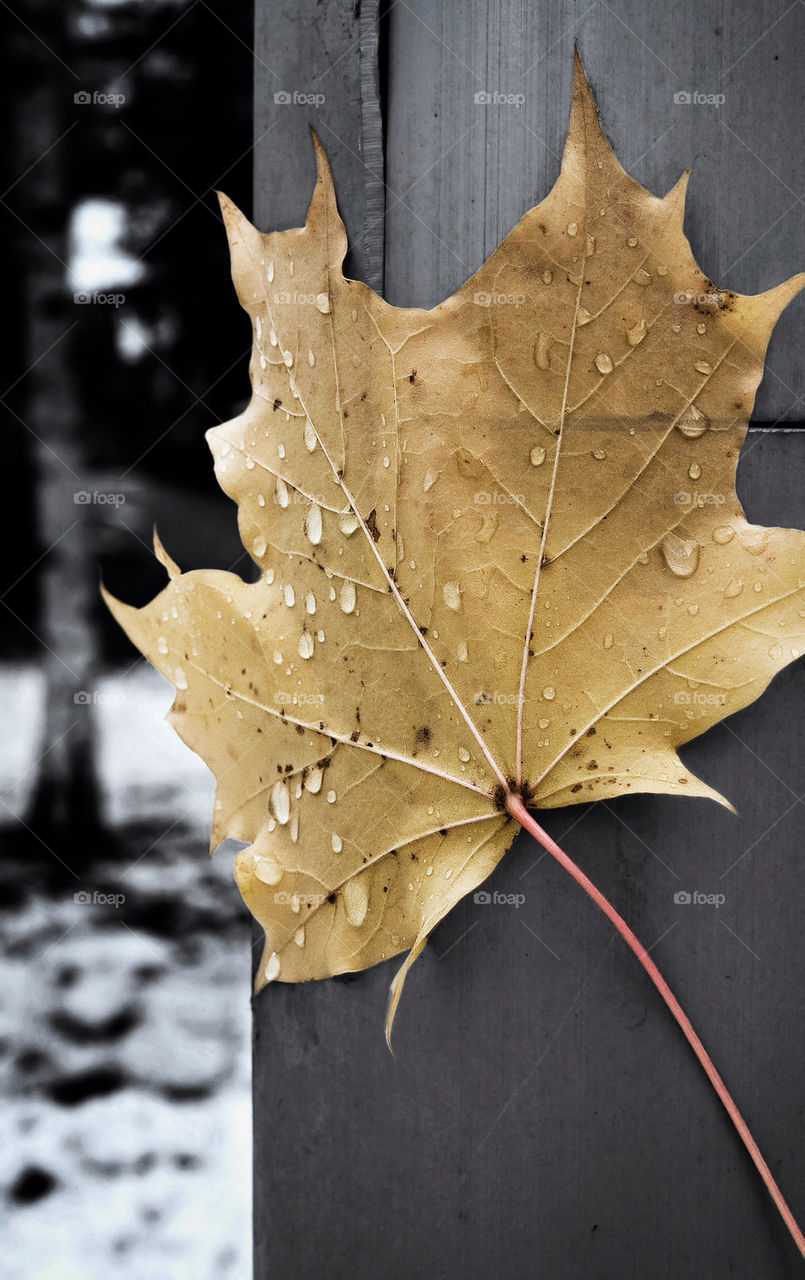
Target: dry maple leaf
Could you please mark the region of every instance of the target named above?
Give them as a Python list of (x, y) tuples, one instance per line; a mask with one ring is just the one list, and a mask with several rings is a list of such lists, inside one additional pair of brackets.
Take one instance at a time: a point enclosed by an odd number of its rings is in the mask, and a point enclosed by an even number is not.
[(579, 66), (565, 156), (558, 182), (457, 294), (431, 311), (393, 307), (340, 269), (347, 245), (326, 160), (317, 143), (318, 180), (304, 229), (262, 235), (224, 198), (237, 292), (254, 323), (253, 397), (244, 415), (208, 433), (220, 484), (238, 504), (241, 536), (262, 574), (255, 584), (216, 570), (181, 574), (145, 609), (109, 603), (133, 641), (178, 690), (170, 721), (217, 775), (212, 847), (228, 836), (252, 843), (237, 858), (237, 883), (268, 939), (257, 985), (272, 977), (293, 981), (358, 969), (422, 944), (439, 919), (488, 876), (517, 833), (504, 804), (509, 788), (537, 809), (641, 791), (715, 795), (680, 764), (677, 747), (752, 700), (805, 645), (805, 535), (748, 525), (734, 490), (734, 473), (772, 325), (805, 276), (754, 297), (721, 293), (698, 271), (682, 229), (684, 180), (660, 200), (624, 174), (601, 131), (591, 94)]
[(409, 952), (392, 988), (391, 1019), (407, 969), (440, 919), (492, 872), (522, 824), (542, 832), (525, 811), (643, 791), (719, 797), (679, 761), (677, 747), (752, 700), (805, 645), (805, 534), (748, 525), (735, 491), (735, 470), (773, 324), (805, 282), (803, 275), (755, 297), (721, 292), (699, 271), (682, 230), (686, 176), (659, 200), (624, 173), (602, 132), (578, 58), (568, 139), (558, 182), (456, 294), (430, 311), (394, 307), (341, 271), (347, 244), (325, 155), (317, 141), (318, 178), (304, 228), (262, 235), (222, 196), (237, 292), (254, 325), (251, 403), (241, 416), (209, 432), (218, 480), (238, 505), (240, 536), (261, 572), (255, 584), (216, 570), (180, 574), (158, 546), (172, 581), (148, 606), (137, 610), (110, 599), (110, 608), (135, 643), (177, 689), (170, 722), (217, 775), (212, 847), (228, 836), (250, 843), (235, 859), (240, 892), (267, 935), (257, 982), (322, 978)]

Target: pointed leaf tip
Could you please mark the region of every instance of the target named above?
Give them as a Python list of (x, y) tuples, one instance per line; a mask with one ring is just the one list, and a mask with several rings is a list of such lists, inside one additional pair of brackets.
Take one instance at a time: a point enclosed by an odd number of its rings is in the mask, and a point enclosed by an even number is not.
[(584, 176), (590, 174), (596, 161), (599, 169), (605, 169), (609, 182), (628, 177), (618, 160), (602, 127), (597, 104), (577, 47), (574, 56), (570, 115), (561, 168), (563, 177), (574, 179), (579, 187), (577, 202), (582, 205), (585, 201)]
[(327, 153), (321, 141), (315, 131), (311, 127), (311, 138), (314, 149), (316, 164), (316, 183), (307, 212), (305, 221), (307, 226), (314, 220), (321, 209), (327, 212), (330, 206), (335, 207), (336, 199), (332, 172)]
[(334, 183), (328, 155), (315, 130), (311, 128), (311, 137), (315, 152), (317, 176), (314, 189), (305, 218), (305, 230), (321, 234), (322, 228), (326, 236), (328, 266), (337, 267), (342, 263), (347, 251), (347, 242), (346, 231), (338, 210)]
[(754, 301), (764, 305), (774, 324), (782, 312), (798, 295), (805, 287), (805, 273), (798, 273), (763, 293), (755, 296)]
[(249, 219), (230, 197), (220, 191), (216, 191), (222, 218), (230, 244), (233, 249), (240, 240), (259, 235), (256, 229)]
[(581, 83), (589, 89), (589, 82), (584, 67), (577, 41), (574, 41), (574, 48), (573, 71), (574, 84), (577, 82)]
[(216, 189), (215, 194), (218, 200), (220, 209), (225, 221), (230, 217), (243, 216), (238, 208), (228, 195), (222, 191)]
[(664, 199), (670, 204), (681, 204), (683, 214), (691, 172), (691, 168), (689, 167), (684, 170), (675, 184), (670, 188)]
[(385, 1027), (385, 1037), (389, 1051), (393, 1054), (391, 1037), (393, 1025), (407, 975), (411, 967), (423, 950), (428, 940), (428, 933), (420, 934), (391, 983)]
[(332, 188), (333, 182), (331, 168), (326, 150), (316, 130), (311, 126), (310, 130), (312, 143), (313, 143), (317, 167), (317, 178)]
[(166, 570), (170, 579), (174, 579), (181, 576), (181, 569), (167, 552), (159, 537), (156, 525), (154, 525), (153, 532), (153, 546), (155, 557)]
[(573, 77), (573, 98), (581, 104), (590, 105), (597, 120), (598, 112), (594, 95), (577, 45), (574, 48)]

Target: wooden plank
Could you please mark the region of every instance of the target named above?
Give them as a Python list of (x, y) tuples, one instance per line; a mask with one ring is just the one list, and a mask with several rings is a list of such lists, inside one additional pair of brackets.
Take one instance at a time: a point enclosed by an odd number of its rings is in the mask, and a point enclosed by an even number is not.
[[(805, 187), (805, 155), (791, 127), (805, 116), (805, 80), (801, 73), (805, 10), (784, 0), (713, 6), (685, 0), (666, 6), (623, 0), (597, 4), (470, 0), (407, 0), (390, 11), (387, 146), (387, 297), (397, 304), (431, 306), (450, 294), (484, 259), (524, 213), (547, 193), (558, 172), (569, 110), (573, 42), (576, 37), (611, 141), (625, 167), (651, 190), (662, 195), (692, 163), (686, 228), (701, 267), (722, 287), (753, 293), (769, 287), (805, 266), (803, 207), (797, 196)], [(771, 343), (768, 371), (756, 404), (756, 421), (804, 420), (805, 368), (801, 338), (805, 301), (802, 297), (787, 311)], [(724, 94), (722, 105), (674, 103), (675, 93)], [(481, 105), (474, 100), (477, 93), (520, 95), (520, 105)]]
[[(517, 908), (465, 901), (440, 928), (410, 975), (389, 1056), (381, 1033), (387, 988), (397, 961), (345, 979), (267, 989), (255, 1003), (255, 1275), (261, 1280), (299, 1277), (464, 1280), (650, 1276), (654, 1280), (733, 1273), (740, 1280), (788, 1280), (799, 1268), (778, 1218), (687, 1046), (633, 959), (592, 905), (525, 836), (503, 861), (488, 888), (525, 897)], [(800, 957), (805, 915), (797, 885), (804, 868), (805, 812), (798, 800), (802, 753), (790, 708), (805, 690), (802, 666), (783, 672), (762, 700), (684, 751), (687, 764), (740, 804), (740, 820), (707, 803), (648, 796), (548, 813), (546, 824), (628, 917), (682, 998), (801, 1217), (805, 1153), (793, 1134), (805, 1047)], [(457, 2), (445, 7), (409, 0), (390, 11), (386, 284), (391, 301), (429, 305), (453, 289), (554, 179), (565, 131), (574, 22), (582, 7)], [(672, 117), (665, 91), (693, 87), (697, 68), (729, 65), (755, 38), (768, 5), (736, 14), (717, 38), (707, 17), (686, 2), (666, 14), (620, 3), (595, 6), (579, 24), (581, 46), (613, 140), (639, 179), (662, 191), (691, 158), (729, 173), (727, 131), (698, 107)], [(258, 53), (292, 86), (294, 69), (344, 50), (326, 119), (336, 144), (323, 127), (349, 231), (364, 239), (381, 194), (362, 165), (371, 115), (359, 102), (363, 70), (349, 42), (355, 14), (336, 4), (323, 16), (306, 5), (258, 7)], [(758, 199), (771, 218), (783, 210), (771, 180), (737, 170), (723, 189), (694, 174), (690, 230), (703, 266), (724, 283), (750, 291), (793, 270), (793, 214), (733, 268), (759, 229), (745, 220)], [(281, 115), (256, 156), (256, 217), (262, 227), (301, 222), (314, 174), (301, 113)], [(739, 485), (752, 519), (801, 525), (805, 439), (795, 432), (751, 435)], [(791, 14), (730, 75), (750, 89), (747, 136), (769, 165), (784, 154), (767, 124), (796, 84)], [(466, 88), (516, 92), (512, 68), (528, 75), (527, 117), (507, 118), (466, 101)], [(792, 386), (799, 386), (791, 308), (774, 356)], [(777, 37), (781, 83), (777, 104), (757, 106)], [(675, 903), (679, 890), (725, 894), (721, 909)], [(257, 134), (270, 121), (266, 73), (258, 72)], [(674, 80), (641, 44), (675, 48)], [(772, 416), (783, 395), (772, 385), (761, 413)], [(795, 155), (786, 158), (785, 181), (798, 190)]]
[(309, 0), (257, 3), (255, 39), (254, 218), (262, 231), (301, 225), (315, 183), (315, 161), (308, 131), (315, 128), (327, 150), (350, 243), (347, 271), (380, 289), (383, 282), (383, 222), (384, 202), (382, 134), (377, 78), (378, 0), (329, 0), (325, 6)]
[[(329, 0), (325, 6), (310, 0), (291, 0), (255, 5), (254, 221), (263, 230), (302, 225), (315, 180), (315, 161), (308, 130), (314, 128), (327, 149), (350, 245), (345, 270), (379, 290), (383, 288), (385, 188), (383, 178), (383, 140), (379, 82), (379, 33), (378, 0)], [(278, 1167), (273, 1139), (286, 1109), (285, 1096), (293, 1081), (277, 1076), (277, 1053), (284, 1059), (285, 1047), (268, 1002), (257, 1002), (254, 1019), (254, 1275), (258, 1278), (299, 1275), (294, 1263), (282, 1261), (287, 1237), (282, 1224), (293, 1212), (275, 1178)], [(304, 1213), (293, 1176), (287, 1185), (293, 1202)], [(306, 1103), (317, 1108), (323, 1092), (320, 1083)], [(262, 930), (255, 930), (256, 942), (262, 942)], [(256, 966), (260, 945), (254, 948)]]

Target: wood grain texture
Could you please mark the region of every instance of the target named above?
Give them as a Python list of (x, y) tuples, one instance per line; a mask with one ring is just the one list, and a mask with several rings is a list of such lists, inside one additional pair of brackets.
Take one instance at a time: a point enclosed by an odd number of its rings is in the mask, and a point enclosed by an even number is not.
[[(397, 304), (430, 306), (446, 297), (477, 268), (522, 215), (546, 194), (558, 174), (569, 110), (573, 41), (577, 39), (610, 141), (628, 171), (656, 194), (665, 194), (686, 167), (693, 165), (686, 227), (701, 268), (721, 286), (752, 294), (769, 287), (803, 268), (805, 155), (796, 138), (805, 109), (805, 81), (800, 70), (805, 38), (805, 8), (764, 0), (751, 6), (734, 3), (647, 5), (638, 0), (539, 4), (518, 0), (452, 0), (406, 0), (391, 7), (389, 22), (386, 263), (387, 297)], [(805, 300), (801, 296), (783, 319), (771, 343), (768, 371), (756, 404), (755, 421), (802, 421), (805, 377), (801, 337)], [(679, 92), (724, 95), (720, 106), (673, 101)], [(476, 102), (476, 94), (518, 96), (520, 105)]]
[(377, 83), (377, 0), (364, 0), (363, 5), (345, 0), (330, 0), (325, 4), (287, 0), (262, 0), (256, 6), (255, 53), (254, 192), (254, 220), (262, 231), (301, 225), (315, 184), (315, 160), (308, 130), (315, 129), (327, 150), (350, 243), (346, 272), (382, 288), (382, 217), (383, 213), (382, 134)]
[[(793, 1280), (800, 1266), (773, 1207), (689, 1050), (635, 961), (591, 903), (527, 837), (519, 838), (487, 888), (525, 897), (518, 907), (465, 901), (439, 929), (410, 975), (395, 1029), (395, 1059), (385, 1049), (381, 1025), (395, 961), (347, 979), (267, 988), (255, 1003), (255, 1275), (260, 1280), (320, 1276), (333, 1280), (482, 1280), (503, 1275), (509, 1280), (690, 1280), (690, 1276)], [(393, 6), (388, 21), (385, 285), (390, 301), (430, 305), (452, 291), (555, 180), (566, 126), (575, 32), (611, 139), (632, 172), (653, 190), (663, 192), (694, 159), (688, 228), (700, 262), (721, 284), (753, 292), (800, 268), (802, 163), (791, 123), (802, 116), (802, 6), (674, 6), (482, 3), (406, 0)], [(709, 803), (647, 796), (547, 813), (545, 825), (610, 897), (652, 952), (696, 1024), (800, 1218), (805, 1214), (802, 1111), (805, 819), (799, 722), (805, 679), (801, 663), (778, 677), (763, 698), (682, 751), (687, 764), (737, 803), (739, 819)], [(376, 115), (361, 106), (360, 19), (350, 6), (258, 5), (258, 55), (274, 66), (284, 89), (341, 53), (331, 93), (315, 122), (329, 149), (347, 227), (360, 240), (383, 199)], [(256, 131), (275, 125), (256, 150), (256, 218), (262, 227), (300, 223), (314, 178), (303, 112), (273, 113), (273, 80), (258, 64)], [(739, 491), (752, 520), (802, 526), (805, 438), (795, 432), (750, 432), (739, 474)], [(801, 301), (787, 311), (774, 343), (755, 418), (802, 419)], [(722, 92), (725, 107), (673, 106), (674, 91)], [(479, 91), (527, 94), (521, 108), (474, 104)], [(676, 904), (675, 892), (724, 893), (722, 907)], [(355, 253), (355, 274), (380, 270), (363, 243)], [(369, 119), (375, 151), (365, 151)]]

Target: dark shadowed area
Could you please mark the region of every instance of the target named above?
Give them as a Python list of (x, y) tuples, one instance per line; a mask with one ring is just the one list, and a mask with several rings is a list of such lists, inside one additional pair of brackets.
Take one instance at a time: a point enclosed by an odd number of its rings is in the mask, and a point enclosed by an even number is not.
[(0, 624), (3, 721), (0, 730), (0, 1092), (2, 1096), (0, 1192), (4, 1276), (11, 1280), (106, 1280), (107, 1276), (244, 1280), (250, 1273), (249, 925), (231, 880), (231, 856), (205, 861), (213, 787), (209, 773), (163, 722), (172, 691), (134, 652), (106, 614), (98, 584), (139, 603), (156, 593), (165, 578), (150, 549), (153, 523), (176, 560), (246, 571), (231, 507), (215, 485), (203, 432), (240, 409), (247, 393), (249, 330), (229, 281), (227, 248), (214, 191), (221, 187), (248, 211), (251, 203), (252, 7), (214, 0), (20, 1), (3, 7), (0, 86), (5, 122), (0, 208), (6, 319), (1, 361), (6, 491), (0, 514), (3, 549)]

